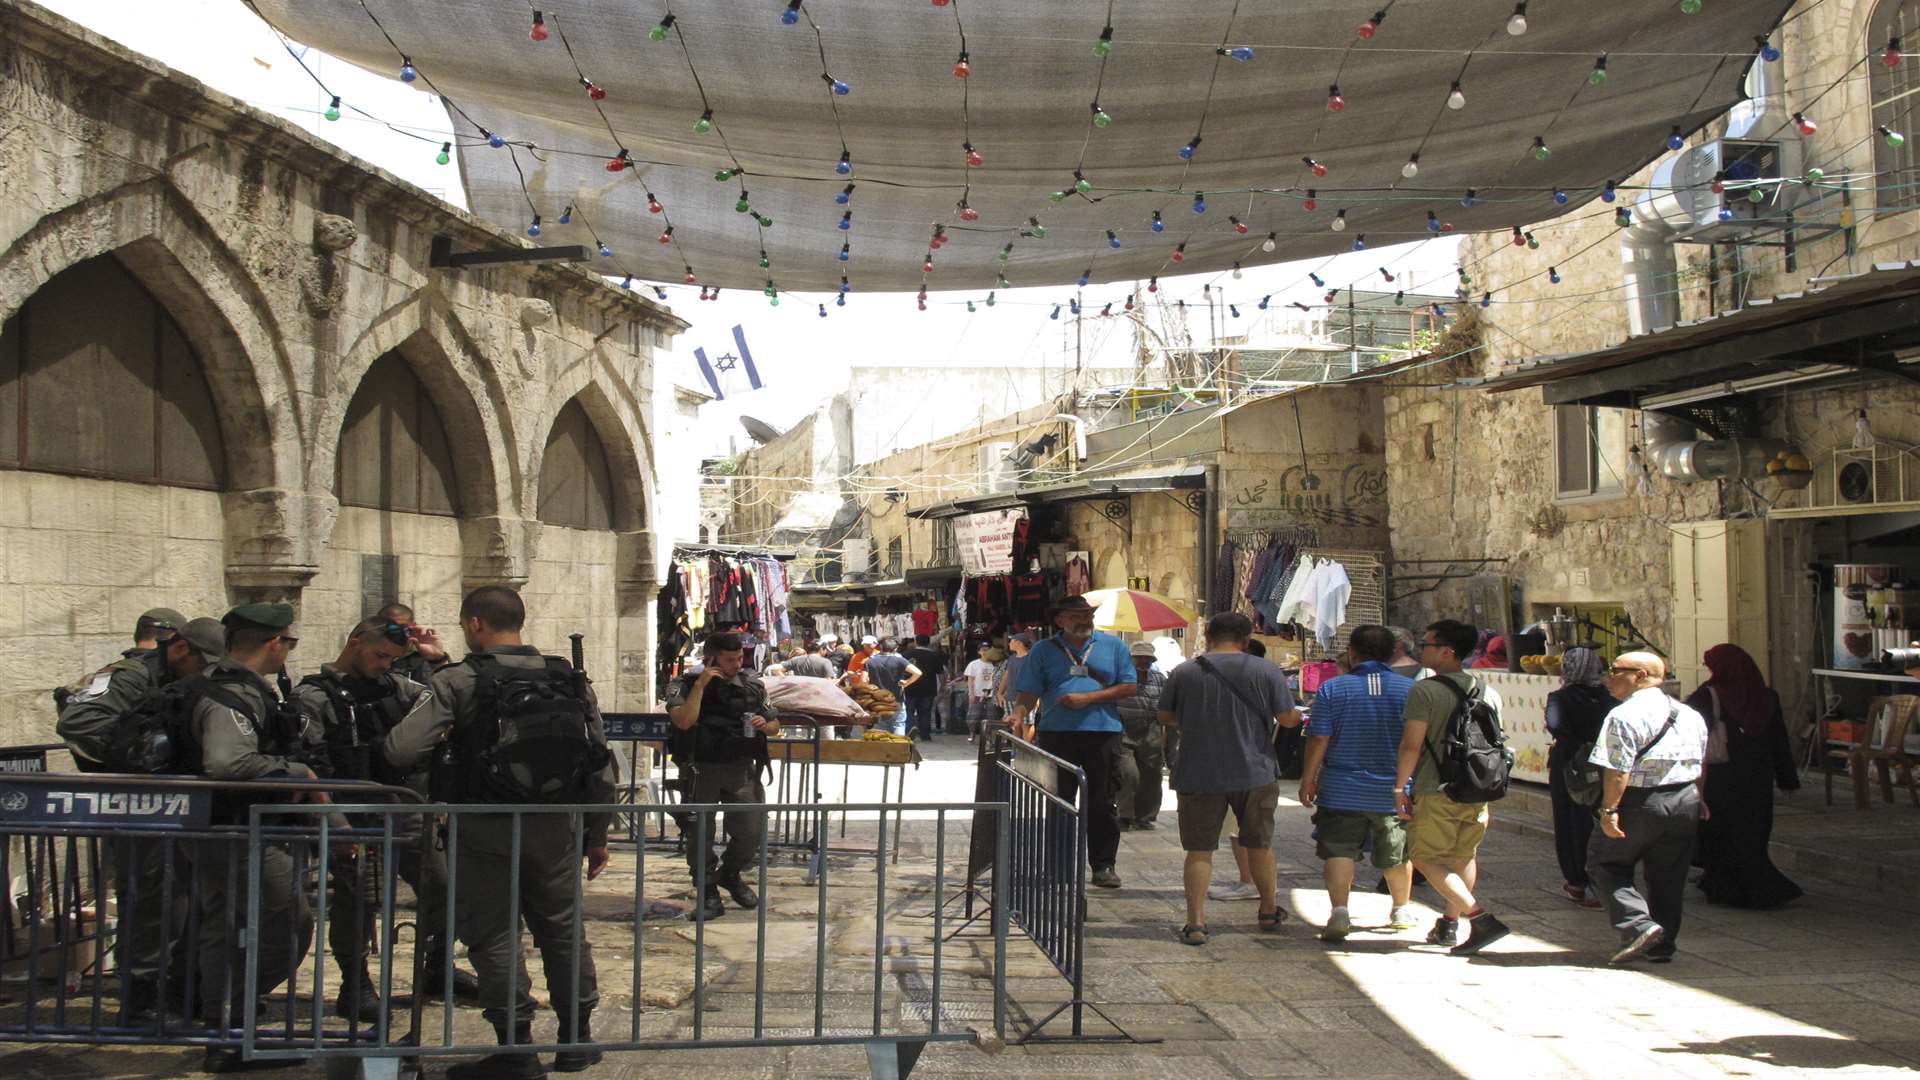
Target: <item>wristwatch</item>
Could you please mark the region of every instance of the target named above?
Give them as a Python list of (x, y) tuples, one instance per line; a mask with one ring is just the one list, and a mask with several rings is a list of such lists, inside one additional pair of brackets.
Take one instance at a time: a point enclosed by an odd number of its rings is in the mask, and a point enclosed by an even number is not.
[(1618, 806), (1612, 807), (1604, 807), (1599, 810), (1600, 815), (1617, 816), (1619, 812)]

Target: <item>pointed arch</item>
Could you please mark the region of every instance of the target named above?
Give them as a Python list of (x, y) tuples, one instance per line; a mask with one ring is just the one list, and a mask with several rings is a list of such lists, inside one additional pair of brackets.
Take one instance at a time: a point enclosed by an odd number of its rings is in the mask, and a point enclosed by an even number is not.
[[(646, 430), (638, 400), (611, 369), (609, 359), (599, 347), (557, 375), (539, 429), (543, 437), (535, 442), (536, 450), (526, 475), (537, 478), (542, 475), (547, 439), (564, 409), (576, 403), (588, 418), (605, 451), (616, 501), (622, 505), (624, 524), (615, 524), (616, 531), (644, 530), (652, 527), (651, 494), (654, 480)], [(533, 495), (537, 506), (538, 492)]]

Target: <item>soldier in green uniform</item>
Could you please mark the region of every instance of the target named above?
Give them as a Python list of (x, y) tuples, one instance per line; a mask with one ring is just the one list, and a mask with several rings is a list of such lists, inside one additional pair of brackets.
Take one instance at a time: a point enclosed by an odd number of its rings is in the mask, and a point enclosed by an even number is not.
[[(765, 715), (770, 712), (765, 685), (757, 676), (743, 669), (743, 643), (736, 633), (719, 633), (706, 638), (704, 668), (696, 674), (684, 675), (668, 689), (666, 700), (670, 720), (679, 733), (672, 750), (689, 784), (684, 800), (693, 804), (714, 803), (754, 804), (766, 802), (761, 773), (768, 759), (767, 738), (778, 736), (782, 725)], [(722, 819), (727, 845), (719, 858), (710, 850), (719, 837), (711, 814), (704, 826), (708, 850), (702, 851), (688, 836), (687, 853), (690, 871), (698, 875), (704, 862), (705, 892), (696, 910), (707, 919), (726, 913), (719, 891), (725, 889), (741, 908), (752, 909), (760, 901), (743, 876), (757, 858), (766, 827), (764, 811), (727, 811)]]
[(161, 641), (177, 633), (189, 620), (175, 609), (161, 607), (146, 610), (137, 618), (134, 634), (134, 648), (123, 652), (123, 656), (139, 651), (156, 648)]
[[(193, 705), (189, 720), (192, 751), (197, 753), (200, 774), (215, 781), (316, 777), (315, 770), (295, 757), (305, 745), (318, 742), (318, 735), (302, 732), (297, 711), (285, 705), (268, 678), (283, 674), (287, 657), (299, 641), (292, 629), (294, 609), (285, 603), (257, 603), (236, 607), (225, 616), (227, 656), (205, 671), (207, 681)], [(200, 892), (199, 991), (202, 1020), (220, 1026), (224, 1008), (231, 1004), (233, 1026), (241, 1021), (245, 988), (242, 939), (257, 942), (258, 991), (263, 997), (282, 984), (304, 959), (313, 935), (312, 912), (296, 879), (294, 854), (286, 844), (267, 844), (261, 853), (259, 925), (246, 928), (248, 867), (245, 842), (208, 840), (195, 853), (195, 871)], [(246, 1064), (236, 1050), (209, 1046), (203, 1068), (207, 1072), (237, 1071)], [(215, 824), (245, 823), (246, 811), (243, 799), (216, 800)], [(307, 795), (311, 801), (327, 802), (324, 792)], [(229, 872), (238, 887), (229, 893)], [(235, 937), (228, 937), (230, 916)]]
[[(521, 640), (526, 611), (519, 595), (504, 586), (484, 586), (465, 596), (459, 617), (468, 652), (462, 663), (438, 669), (428, 684), (430, 700), (399, 723), (386, 738), (385, 753), (390, 764), (409, 771), (434, 755), (436, 775), (454, 776), (451, 792), (436, 785), (435, 797), (444, 801), (527, 804), (543, 801), (526, 794), (529, 788), (547, 789), (537, 778), (574, 769), (573, 780), (552, 789), (548, 802), (611, 803), (616, 781), (599, 711), (583, 675)], [(518, 878), (520, 915), (541, 954), (549, 995), (560, 1020), (559, 1043), (591, 1041), (589, 1019), (599, 999), (594, 964), (584, 933), (575, 947), (582, 854), (591, 881), (608, 863), (607, 834), (611, 816), (529, 812), (520, 815), (519, 863), (513, 864), (514, 818), (507, 815), (462, 815), (455, 852), (455, 922), (479, 978), (482, 1007), (503, 1045), (531, 1042), (531, 977), (518, 962), (520, 927), (510, 924), (510, 882)], [(537, 1055), (514, 1050), (449, 1068), (448, 1080), (536, 1080), (547, 1075)], [(550, 761), (533, 760), (540, 749), (506, 741), (509, 729), (571, 733), (571, 742), (555, 736), (546, 747)], [(602, 1059), (598, 1051), (578, 1050), (556, 1055), (555, 1071), (582, 1071)], [(509, 759), (526, 775), (502, 776), (485, 764)], [(541, 713), (516, 712), (523, 705)]]
[(427, 683), (434, 672), (451, 661), (436, 631), (418, 624), (414, 610), (408, 605), (396, 602), (387, 605), (375, 613), (375, 617), (385, 619), (404, 628), (409, 648), (409, 653), (392, 666), (393, 671), (423, 685)]
[[(392, 728), (430, 700), (426, 687), (390, 669), (413, 650), (406, 627), (378, 615), (355, 625), (337, 659), (298, 684), (292, 698), (311, 728), (323, 732), (329, 776), (404, 785), (427, 795), (427, 772), (422, 768), (406, 774), (387, 766), (380, 746)], [(378, 912), (380, 849), (371, 845), (353, 861), (330, 861), (328, 937), (341, 979), (335, 1003), (338, 1013), (365, 1021), (379, 1020), (379, 995), (368, 968), (369, 941)], [(429, 993), (445, 992), (446, 865), (443, 850), (433, 845), (423, 854), (419, 842), (425, 819), (417, 813), (393, 816), (394, 852), (398, 873), (414, 891), (417, 903), (416, 936), (424, 955), (424, 985)], [(471, 997), (479, 991), (472, 974), (455, 969), (455, 994)], [(378, 829), (382, 822), (376, 817), (355, 824)]]
[[(185, 620), (172, 611), (151, 611), (141, 617), (142, 629), (151, 621), (167, 635), (157, 648), (127, 650), (121, 658), (66, 688), (56, 727), (81, 772), (118, 772), (130, 767), (114, 758), (114, 739), (129, 713), (145, 705), (179, 681), (197, 676), (224, 651), (224, 630), (216, 619)], [(113, 843), (114, 883), (125, 927), (117, 942), (119, 971), (128, 979), (122, 1006), (130, 1016), (145, 1016), (160, 1004), (162, 959), (172, 947), (174, 954), (166, 965), (168, 982), (182, 986), (188, 962), (178, 936), (188, 913), (190, 862), (184, 845), (163, 843), (159, 838), (127, 838)], [(166, 899), (168, 851), (172, 852), (172, 900)]]

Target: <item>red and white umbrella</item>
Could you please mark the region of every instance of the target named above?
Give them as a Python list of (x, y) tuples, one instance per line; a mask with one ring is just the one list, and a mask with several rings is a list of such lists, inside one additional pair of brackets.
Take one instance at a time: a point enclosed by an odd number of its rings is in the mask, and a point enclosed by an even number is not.
[(1137, 633), (1186, 627), (1197, 619), (1196, 613), (1171, 599), (1145, 591), (1123, 588), (1090, 591), (1084, 595), (1088, 603), (1095, 605), (1094, 623), (1099, 629)]

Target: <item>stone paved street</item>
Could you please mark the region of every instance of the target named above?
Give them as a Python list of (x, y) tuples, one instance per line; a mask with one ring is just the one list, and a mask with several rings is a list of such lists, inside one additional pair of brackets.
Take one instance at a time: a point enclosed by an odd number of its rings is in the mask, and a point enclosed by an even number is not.
[[(1217, 1077), (1376, 1076), (1882, 1076), (1920, 1071), (1920, 901), (1803, 878), (1809, 896), (1783, 912), (1759, 913), (1690, 906), (1678, 963), (1610, 971), (1603, 960), (1613, 936), (1599, 913), (1578, 909), (1559, 896), (1549, 845), (1523, 814), (1533, 803), (1523, 795), (1495, 813), (1514, 819), (1490, 835), (1483, 862), (1482, 893), (1515, 933), (1473, 961), (1452, 958), (1420, 942), (1425, 930), (1385, 933), (1386, 897), (1358, 895), (1353, 912), (1362, 929), (1339, 948), (1318, 942), (1312, 929), (1327, 915), (1304, 808), (1283, 802), (1277, 850), (1291, 920), (1280, 934), (1257, 933), (1252, 903), (1213, 904), (1208, 915), (1216, 936), (1202, 949), (1178, 943), (1180, 855), (1172, 823), (1123, 839), (1124, 889), (1092, 893), (1087, 941), (1090, 998), (1135, 1036), (1164, 1042), (1012, 1045), (993, 1053), (963, 1043), (929, 1047), (917, 1075)], [(926, 1015), (930, 949), (931, 822), (914, 822), (899, 867), (888, 872), (885, 1007), (890, 1023)], [(870, 1020), (876, 885), (865, 863), (835, 860), (824, 1008), (829, 1026), (862, 1025)], [(816, 894), (792, 859), (778, 858), (770, 877), (767, 1026), (810, 1028)], [(861, 1048), (753, 1048), (614, 1055), (585, 1078), (648, 1078), (686, 1067), (744, 1077), (865, 1077)], [(591, 890), (589, 930), (599, 953), (604, 1001), (595, 1025), (604, 1035), (625, 1028), (631, 1018), (633, 865), (625, 857)], [(711, 1038), (750, 1036), (754, 920), (736, 912), (710, 926), (704, 1033)], [(693, 927), (682, 921), (649, 921), (644, 932), (643, 1031), (689, 1035)], [(11, 1075), (34, 1077), (181, 1075), (198, 1065), (194, 1051), (23, 1048), (4, 1058)], [(945, 947), (943, 1022), (986, 1029), (990, 1010), (984, 940), (965, 935)], [(1009, 1035), (1015, 1038), (1067, 996), (1067, 983), (1016, 936), (1009, 951)], [(971, 797), (971, 750), (958, 739), (941, 740), (910, 781), (912, 801)], [(685, 870), (670, 857), (649, 856), (647, 898), (667, 903), (685, 896)], [(485, 1032), (470, 1010), (457, 1011), (457, 1032), (468, 1040)], [(871, 769), (854, 782), (855, 799), (878, 795)], [(948, 831), (949, 875), (958, 868), (958, 826)], [(1911, 810), (1881, 807), (1877, 828)], [(1112, 1031), (1089, 1011), (1088, 1033)], [(312, 1065), (278, 1075), (320, 1077)], [(1215, 876), (1232, 875), (1223, 850)], [(1046, 1032), (1068, 1030), (1062, 1016)]]

